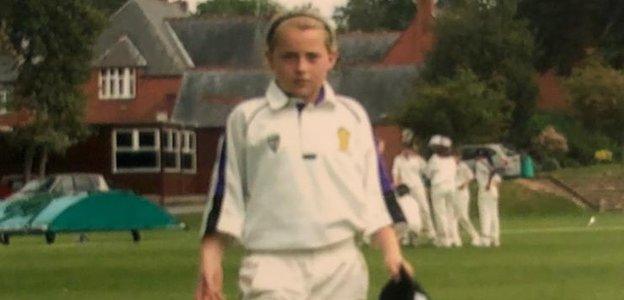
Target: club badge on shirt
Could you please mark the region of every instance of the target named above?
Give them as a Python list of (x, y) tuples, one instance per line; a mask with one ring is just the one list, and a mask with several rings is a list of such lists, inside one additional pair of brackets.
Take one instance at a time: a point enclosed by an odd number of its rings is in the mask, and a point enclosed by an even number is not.
[(278, 150), (280, 142), (280, 136), (277, 134), (272, 134), (274, 135), (270, 135), (267, 139), (267, 143), (269, 147), (274, 153)]
[(339, 143), (339, 150), (342, 151), (347, 151), (349, 148), (349, 143), (350, 135), (351, 135), (349, 131), (343, 127), (340, 127), (337, 132), (337, 135)]

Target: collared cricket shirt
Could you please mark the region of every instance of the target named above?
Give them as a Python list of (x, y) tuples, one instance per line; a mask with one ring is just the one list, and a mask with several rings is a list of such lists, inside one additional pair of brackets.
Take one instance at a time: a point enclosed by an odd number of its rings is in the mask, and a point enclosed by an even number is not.
[(412, 155), (406, 156), (402, 154), (398, 154), (394, 159), (393, 167), (392, 171), (394, 178), (399, 178), (402, 183), (408, 185), (410, 188), (415, 189), (424, 190), (424, 186), (421, 175), (423, 174), (426, 167), (426, 163), (423, 158), (419, 155)]
[(324, 99), (311, 104), (286, 96), (273, 81), (267, 91), (265, 97), (248, 100), (236, 107), (229, 116), (226, 129), (225, 146), (221, 180), (214, 180), (209, 196), (213, 199), (206, 223), (206, 232), (217, 231), (230, 235), (240, 240), (247, 249), (258, 250), (307, 249), (322, 247), (350, 238), (360, 231), (369, 234), (391, 223), (390, 217), (384, 205), (380, 187), (377, 161), (370, 122), (363, 108), (354, 100), (335, 94), (328, 84), (323, 86)]

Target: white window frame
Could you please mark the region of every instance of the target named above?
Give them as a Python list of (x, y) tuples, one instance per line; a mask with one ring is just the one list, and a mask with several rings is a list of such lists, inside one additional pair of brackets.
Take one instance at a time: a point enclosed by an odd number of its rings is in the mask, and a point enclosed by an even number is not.
[[(112, 133), (112, 174), (125, 173), (159, 173), (161, 168), (160, 139), (160, 130), (156, 128), (131, 128), (127, 129), (115, 129)], [(156, 166), (152, 167), (136, 168), (119, 168), (117, 165), (117, 152), (152, 152), (156, 153)], [(131, 133), (132, 137), (132, 145), (129, 147), (117, 147), (117, 133), (121, 132)], [(149, 132), (154, 134), (154, 146), (140, 146), (139, 139), (140, 134), (145, 132)]]
[[(176, 162), (175, 167), (171, 168), (172, 167), (166, 167), (163, 165), (164, 170), (167, 172), (179, 172), (181, 169), (181, 159), (180, 155), (181, 143), (181, 135), (179, 130), (175, 129), (163, 129), (163, 135), (167, 135), (167, 144), (163, 140), (162, 149), (163, 154), (166, 153), (174, 153)], [(175, 144), (173, 144), (175, 135)]]
[(5, 89), (0, 89), (0, 115), (3, 115), (8, 113), (8, 107), (7, 109), (9, 95), (9, 91)]
[[(192, 174), (196, 173), (197, 163), (197, 145), (196, 132), (189, 130), (181, 130), (181, 135), (180, 164), (181, 172), (184, 173), (192, 173)], [(182, 158), (181, 158), (183, 154), (191, 154), (192, 160), (192, 165), (191, 169), (186, 169), (182, 167)], [(191, 144), (191, 140), (193, 141)]]
[[(136, 96), (136, 69), (129, 67), (115, 67), (113, 68), (100, 68), (98, 75), (98, 89), (99, 99), (107, 100), (116, 99), (134, 99)], [(124, 89), (121, 89), (122, 85)]]

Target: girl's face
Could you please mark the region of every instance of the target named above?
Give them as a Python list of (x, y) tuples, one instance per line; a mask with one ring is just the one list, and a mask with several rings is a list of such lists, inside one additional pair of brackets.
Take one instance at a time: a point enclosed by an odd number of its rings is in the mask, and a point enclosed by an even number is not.
[(320, 90), (327, 77), (328, 72), (334, 67), (337, 57), (337, 53), (329, 51), (325, 43), (327, 33), (322, 29), (315, 28), (302, 30), (294, 26), (289, 26), (286, 22), (277, 29), (276, 44), (272, 51), (267, 53), (267, 59), (271, 68), (275, 75), (277, 84), (283, 91), (291, 96), (301, 98), (308, 102), (312, 102), (316, 100)]

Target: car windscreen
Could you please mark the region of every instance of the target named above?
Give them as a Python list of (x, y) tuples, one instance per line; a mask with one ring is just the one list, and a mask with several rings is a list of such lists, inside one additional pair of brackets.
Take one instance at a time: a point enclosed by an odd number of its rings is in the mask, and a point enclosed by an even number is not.
[(54, 182), (54, 178), (44, 178), (46, 179), (41, 179), (33, 180), (29, 181), (19, 192), (24, 193), (35, 193), (44, 192), (48, 191), (53, 184)]

